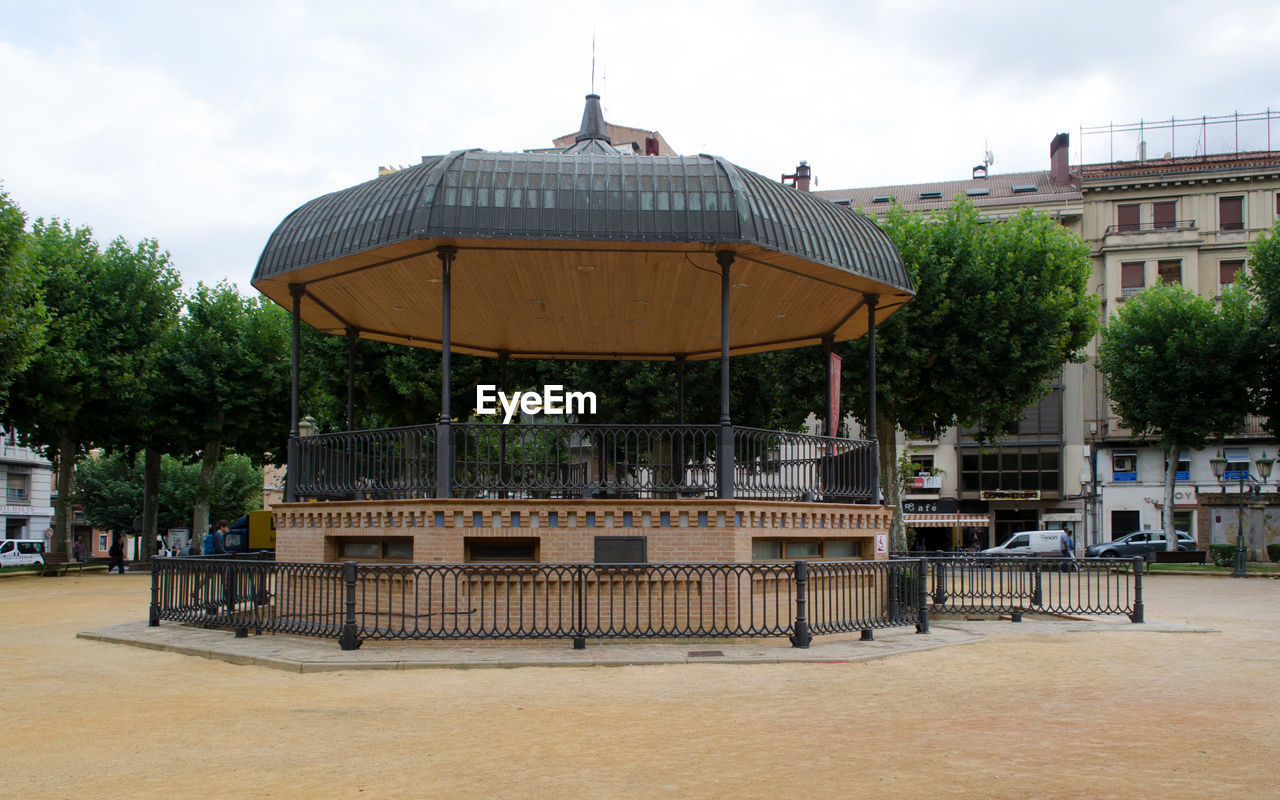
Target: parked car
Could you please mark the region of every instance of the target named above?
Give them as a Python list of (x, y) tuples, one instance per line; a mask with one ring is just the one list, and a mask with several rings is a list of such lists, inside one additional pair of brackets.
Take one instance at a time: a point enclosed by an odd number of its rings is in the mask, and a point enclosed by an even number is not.
[(1025, 531), (1016, 533), (999, 545), (981, 551), (986, 555), (1020, 555), (1055, 556), (1060, 553), (1060, 542), (1064, 531), (1060, 529)]
[(41, 564), (45, 562), (43, 554), (44, 544), (43, 539), (6, 539), (0, 541), (0, 566), (11, 566), (35, 564)]
[[(1139, 556), (1150, 557), (1154, 552), (1166, 550), (1166, 541), (1164, 531), (1149, 529), (1131, 533), (1110, 541), (1087, 546), (1084, 556), (1106, 558)], [(1178, 549), (1184, 551), (1193, 551), (1198, 549), (1195, 541), (1186, 532), (1176, 531), (1178, 542)]]

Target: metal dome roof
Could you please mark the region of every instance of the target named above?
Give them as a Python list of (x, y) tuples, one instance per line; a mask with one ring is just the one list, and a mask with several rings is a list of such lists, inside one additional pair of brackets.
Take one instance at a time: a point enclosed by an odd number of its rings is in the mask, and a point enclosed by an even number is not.
[(758, 352), (856, 338), (868, 329), (867, 315), (858, 313), (876, 295), (876, 320), (882, 322), (913, 295), (909, 275), (891, 242), (870, 220), (851, 210), (770, 180), (715, 156), (641, 156), (619, 153), (610, 144), (596, 95), (589, 95), (577, 141), (563, 152), (510, 153), (469, 150), (423, 158), (422, 163), (310, 201), (288, 216), (270, 237), (253, 275), (253, 285), (282, 306), (292, 307), (291, 287), (301, 287), (301, 318), (321, 331), (428, 347), (441, 347), (443, 296), (429, 285), (441, 281), (440, 248), (456, 254), (451, 305), (457, 326), (450, 348), (459, 352), (557, 358), (718, 358), (721, 266), (716, 253), (733, 252), (731, 353)]
[(773, 181), (712, 155), (691, 157), (487, 152), (472, 150), (425, 158), (420, 164), (308, 202), (288, 216), (270, 237), (253, 276), (253, 283), (379, 247), (416, 240), (460, 239), (498, 239), (670, 243), (745, 244), (795, 256), (911, 294), (911, 279), (891, 242), (871, 221), (857, 212)]

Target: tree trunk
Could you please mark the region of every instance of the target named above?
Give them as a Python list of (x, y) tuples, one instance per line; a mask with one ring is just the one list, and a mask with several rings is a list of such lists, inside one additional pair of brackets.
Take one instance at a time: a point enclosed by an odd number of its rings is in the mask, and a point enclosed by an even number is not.
[[(64, 561), (69, 559), (69, 554), (73, 553), (73, 507), (71, 502), (76, 448), (71, 430), (67, 428), (61, 432), (57, 457), (58, 472), (57, 476), (58, 498), (56, 506), (56, 528), (53, 540), (54, 555)], [(88, 550), (86, 542), (86, 554)]]
[(909, 550), (906, 537), (901, 508), (901, 489), (898, 468), (898, 457), (896, 449), (896, 425), (887, 413), (877, 410), (876, 433), (879, 445), (879, 482), (884, 494), (884, 505), (893, 509), (892, 520), (889, 533), (890, 552)]
[(161, 474), (161, 453), (153, 447), (146, 447), (144, 457), (144, 484), (142, 518), (142, 537), (144, 557), (149, 558), (156, 554), (156, 544), (159, 489)]
[(1175, 551), (1179, 550), (1177, 537), (1175, 532), (1174, 511), (1175, 480), (1179, 450), (1176, 442), (1171, 442), (1166, 453), (1167, 467), (1165, 477), (1163, 527), (1165, 535), (1165, 551)]
[(219, 458), (221, 444), (220, 440), (211, 440), (204, 447), (193, 515), (193, 526), (192, 535), (193, 545), (198, 546), (208, 531), (210, 505), (213, 498), (214, 479)]

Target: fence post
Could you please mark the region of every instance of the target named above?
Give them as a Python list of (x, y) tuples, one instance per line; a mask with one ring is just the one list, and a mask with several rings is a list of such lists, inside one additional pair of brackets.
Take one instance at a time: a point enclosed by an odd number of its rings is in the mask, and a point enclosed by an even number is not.
[(807, 649), (810, 645), (812, 637), (809, 632), (809, 624), (807, 618), (807, 600), (808, 564), (804, 561), (795, 561), (794, 570), (796, 589), (796, 617), (794, 621), (794, 632), (790, 639), (793, 647)]
[(888, 621), (892, 624), (896, 621), (899, 615), (899, 597), (898, 599), (899, 586), (898, 571), (895, 564), (889, 563), (888, 602)]
[(918, 616), (916, 627), (916, 634), (929, 634), (928, 610), (927, 606), (928, 600), (928, 593), (926, 584), (930, 569), (929, 562), (922, 558), (918, 562), (916, 574), (917, 582)]
[(933, 582), (933, 602), (935, 606), (945, 605), (947, 601), (946, 584), (946, 573), (940, 574), (941, 568), (944, 564), (947, 556), (943, 555), (939, 560), (931, 561), (931, 574)]
[(362, 642), (358, 634), (355, 617), (356, 598), (357, 563), (353, 561), (343, 562), (343, 571), (345, 610), (343, 626), (339, 639), (339, 643), (342, 650), (354, 650), (359, 648)]
[(1037, 559), (1033, 565), (1033, 587), (1031, 601), (1034, 606), (1038, 606), (1042, 605), (1042, 571), (1043, 563)]
[(234, 620), (234, 638), (244, 638), (248, 636), (247, 626), (242, 617), (237, 615), (237, 606), (239, 598), (237, 590), (240, 570), (237, 564), (231, 563), (226, 566), (224, 578), (224, 601), (228, 618)]
[(149, 611), (149, 626), (154, 627), (159, 626), (161, 610), (159, 600), (159, 566), (157, 557), (152, 557), (151, 562), (151, 601)]
[(585, 579), (584, 568), (580, 565), (575, 568), (575, 618), (572, 628), (573, 634), (573, 650), (584, 650), (586, 645), (585, 632)]
[(1130, 616), (1131, 622), (1136, 623), (1144, 623), (1143, 582), (1143, 571), (1145, 559), (1141, 556), (1135, 556), (1134, 561), (1135, 591), (1135, 599), (1133, 612)]

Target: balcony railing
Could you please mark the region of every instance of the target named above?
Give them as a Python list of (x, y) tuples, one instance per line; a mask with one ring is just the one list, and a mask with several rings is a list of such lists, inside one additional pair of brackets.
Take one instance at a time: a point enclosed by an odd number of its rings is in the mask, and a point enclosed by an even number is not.
[[(453, 423), (450, 427), (452, 445), (449, 496), (467, 498), (664, 498), (721, 496), (717, 466), (720, 427), (711, 425), (642, 425)], [(440, 495), (437, 476), (439, 433), (435, 425), (323, 434), (295, 438), (291, 444), (296, 497), (336, 500), (420, 498)], [(733, 428), (733, 495), (738, 498), (857, 503), (871, 502), (875, 495), (876, 448), (872, 442), (750, 428)]]
[(1133, 223), (1110, 225), (1106, 228), (1105, 235), (1121, 233), (1144, 233), (1162, 231), (1197, 230), (1196, 220), (1174, 220), (1172, 221)]

